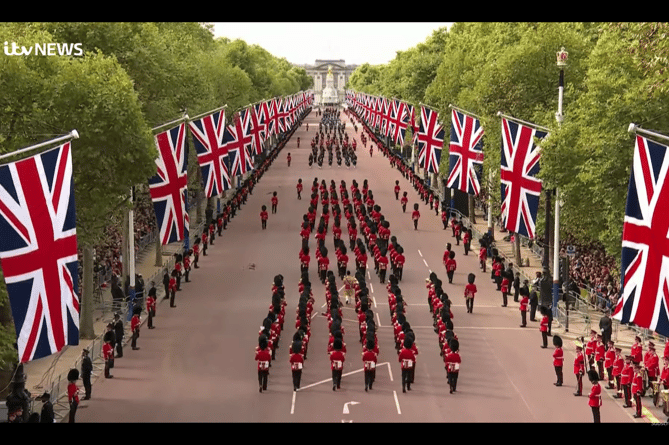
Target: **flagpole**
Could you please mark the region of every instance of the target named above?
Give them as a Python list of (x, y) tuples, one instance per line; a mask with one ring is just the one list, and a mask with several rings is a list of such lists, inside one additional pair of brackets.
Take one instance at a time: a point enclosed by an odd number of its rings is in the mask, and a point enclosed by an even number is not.
[(217, 112), (223, 109), (227, 108), (227, 104), (207, 112), (205, 112), (193, 117), (190, 117), (186, 116), (188, 121), (192, 121), (200, 118)]
[(152, 131), (155, 131), (164, 127), (174, 124), (181, 123), (189, 119), (187, 112), (184, 112), (184, 115), (180, 118), (160, 125), (156, 127), (152, 128)]
[(469, 115), (476, 118), (477, 119), (481, 120), (481, 118), (475, 114), (457, 107), (451, 104), (449, 104), (449, 106), (450, 108), (461, 112)]
[(519, 123), (538, 129), (548, 132), (550, 132), (549, 128), (545, 127), (532, 123), (510, 116), (504, 114), (498, 111), (497, 116)]
[[(559, 190), (556, 185), (555, 192), (554, 241), (553, 263), (553, 315), (555, 318), (558, 314), (558, 309), (560, 276), (559, 272), (560, 260), (560, 210), (561, 204), (559, 196)], [(564, 119), (562, 111), (564, 86), (564, 68), (567, 63), (568, 54), (562, 46), (561, 51), (557, 53), (557, 64), (560, 69), (558, 91), (558, 110), (556, 114), (556, 121), (560, 127)], [(564, 272), (569, 274), (568, 270)]]
[(54, 144), (65, 141), (68, 141), (72, 139), (78, 139), (79, 135), (76, 129), (66, 135), (47, 141), (40, 143), (21, 149), (17, 150), (13, 152), (0, 155), (0, 159), (2, 159), (20, 154), (49, 145)]
[(651, 131), (642, 129), (640, 127), (633, 123), (631, 123), (628, 128), (628, 132), (632, 133), (639, 133), (643, 134), (647, 136), (654, 137), (662, 139), (667, 140), (669, 141), (669, 136), (667, 136)]

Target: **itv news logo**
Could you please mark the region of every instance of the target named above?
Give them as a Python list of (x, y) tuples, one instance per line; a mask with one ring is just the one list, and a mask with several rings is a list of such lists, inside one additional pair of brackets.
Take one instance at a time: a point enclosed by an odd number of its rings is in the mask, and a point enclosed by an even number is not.
[(37, 43), (32, 46), (27, 47), (18, 45), (14, 42), (11, 42), (11, 52), (9, 42), (4, 42), (4, 54), (8, 56), (27, 56), (32, 55), (55, 56), (83, 56), (82, 43)]

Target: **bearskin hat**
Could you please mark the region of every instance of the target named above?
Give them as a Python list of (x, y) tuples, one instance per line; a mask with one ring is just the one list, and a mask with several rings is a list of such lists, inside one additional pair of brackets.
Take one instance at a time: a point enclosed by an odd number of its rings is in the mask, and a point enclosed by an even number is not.
[(563, 343), (561, 336), (555, 335), (553, 337), (553, 345), (556, 347), (562, 347)]
[(455, 251), (450, 251), (448, 256), (449, 256), (450, 259), (453, 259), (455, 256)]
[(588, 378), (590, 382), (594, 383), (598, 381), (599, 379), (599, 375), (597, 371), (593, 369), (589, 369), (591, 370), (588, 370)]
[(416, 202), (413, 207), (414, 207), (414, 210), (418, 210), (419, 206), (418, 202), (417, 204)]
[(366, 344), (366, 348), (369, 350), (373, 350), (375, 347), (375, 342), (373, 338), (367, 338)]
[(334, 350), (341, 350), (343, 346), (343, 342), (341, 338), (335, 338), (332, 345)]
[(451, 338), (449, 342), (449, 346), (451, 350), (451, 351), (455, 352), (459, 351), (459, 343), (458, 339), (454, 338)]
[(133, 315), (141, 315), (142, 311), (142, 306), (135, 306), (133, 309)]
[(470, 284), (474, 284), (475, 280), (476, 277), (474, 273), (469, 273), (468, 276), (468, 283)]
[(110, 342), (114, 340), (114, 332), (112, 331), (108, 331), (104, 334), (103, 338), (103, 341), (106, 342)]
[(80, 373), (78, 369), (74, 368), (72, 368), (68, 373), (67, 377), (68, 381), (75, 381), (79, 379), (79, 377)]

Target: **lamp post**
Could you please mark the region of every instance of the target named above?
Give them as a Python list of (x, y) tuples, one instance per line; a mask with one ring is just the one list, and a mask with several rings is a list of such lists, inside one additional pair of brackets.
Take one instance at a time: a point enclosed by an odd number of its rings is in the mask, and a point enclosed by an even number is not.
[[(554, 232), (553, 281), (553, 316), (557, 317), (557, 308), (559, 296), (559, 282), (560, 276), (559, 272), (560, 258), (560, 237), (559, 222), (561, 202), (557, 186), (555, 189), (555, 209)], [(567, 65), (568, 53), (563, 46), (560, 51), (556, 53), (557, 65), (560, 70), (559, 76), (558, 97), (558, 110), (556, 114), (556, 119), (559, 127), (562, 123), (564, 118), (562, 112), (564, 84), (564, 69)]]

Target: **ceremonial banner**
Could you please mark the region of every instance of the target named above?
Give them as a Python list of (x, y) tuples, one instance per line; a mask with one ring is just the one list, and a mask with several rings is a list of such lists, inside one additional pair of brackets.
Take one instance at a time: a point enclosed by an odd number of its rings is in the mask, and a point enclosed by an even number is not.
[(255, 104), (250, 107), (250, 131), (252, 138), (252, 150), (253, 154), (258, 155), (262, 152), (263, 148), (262, 145), (266, 138), (265, 108), (263, 104)]
[(421, 116), (420, 125), (415, 137), (418, 142), (419, 154), (418, 164), (429, 173), (438, 173), (441, 153), (443, 147), (444, 135), (445, 133), (443, 127), (438, 121), (438, 113), (425, 106), (421, 106)]
[(484, 132), (478, 119), (453, 108), (450, 137), (449, 156), (449, 173), (447, 181), (447, 186), (478, 197), (480, 191), (480, 180), (484, 156), (482, 148), (482, 139)]
[(502, 117), (501, 176), (501, 214), (504, 227), (508, 230), (530, 238), (534, 238), (537, 212), (542, 183), (536, 176), (539, 171), (540, 147), (533, 142), (535, 138), (543, 139), (548, 133)]
[(224, 146), (227, 150), (229, 159), (229, 171), (232, 176), (242, 175), (253, 169), (253, 162), (250, 154), (251, 152), (252, 138), (250, 132), (250, 113), (245, 109), (234, 116), (233, 124), (227, 126), (224, 136)]
[(623, 227), (621, 275), (622, 293), (613, 311), (613, 317), (623, 323), (633, 323), (640, 327), (651, 329), (664, 336), (669, 336), (669, 181), (667, 177), (669, 162), (668, 147), (636, 134), (636, 140)]
[(395, 143), (403, 146), (406, 129), (409, 124), (409, 118), (408, 107), (404, 102), (395, 99), (391, 101), (389, 124), (389, 132), (388, 134)]
[(79, 326), (80, 304), (78, 293), (78, 266), (75, 205), (71, 149), (72, 145), (68, 142), (60, 146), (29, 158), (0, 166), (0, 257), (16, 331), (19, 361), (23, 363), (59, 352), (65, 345), (79, 345)]
[(189, 126), (194, 138), (194, 143), (197, 154), (198, 162), (201, 169), (205, 193), (208, 198), (219, 195), (222, 191), (230, 189), (231, 185), (227, 164), (227, 159), (228, 155), (227, 150), (223, 145), (223, 139), (225, 127), (225, 110), (221, 110), (190, 122)]
[(162, 245), (182, 240), (188, 236), (189, 228), (189, 217), (187, 209), (187, 158), (186, 129), (185, 122), (170, 129), (155, 135), (155, 140), (159, 155), (155, 162), (157, 167), (157, 174), (149, 179), (150, 194), (153, 202)]

